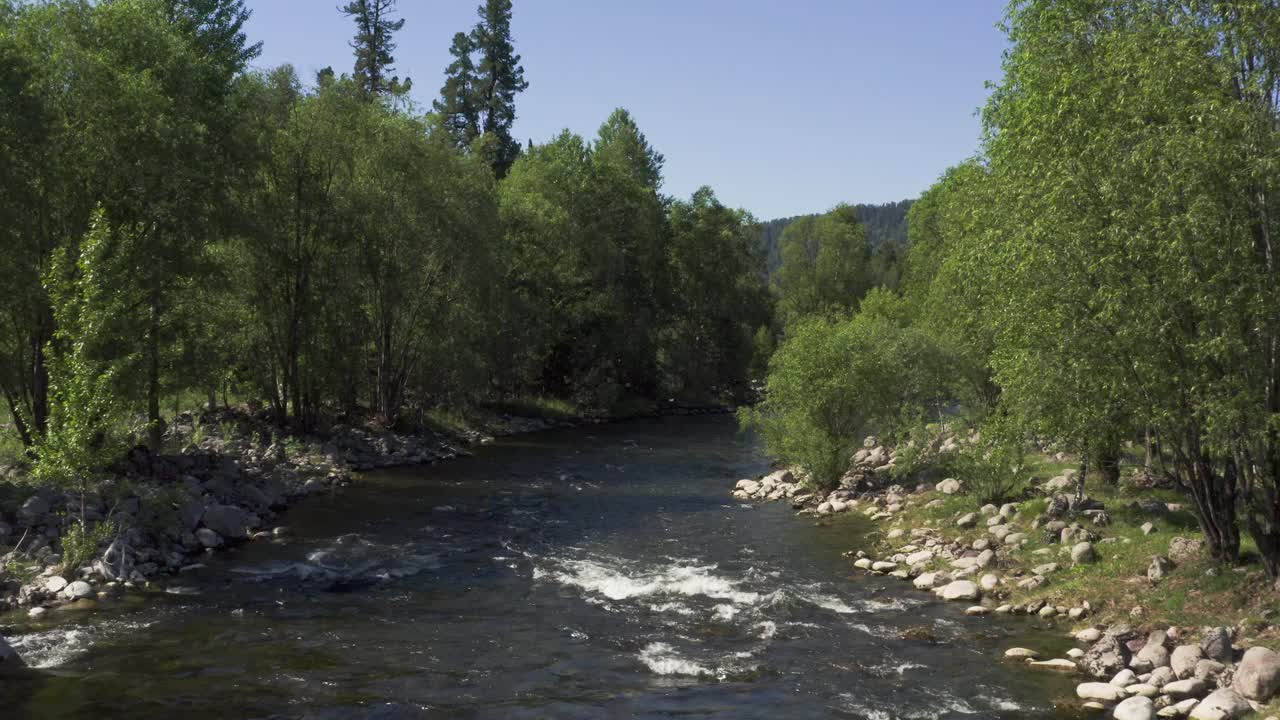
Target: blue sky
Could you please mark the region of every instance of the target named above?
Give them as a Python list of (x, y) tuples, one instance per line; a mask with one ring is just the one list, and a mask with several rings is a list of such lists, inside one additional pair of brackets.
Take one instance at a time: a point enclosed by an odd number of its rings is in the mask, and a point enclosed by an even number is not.
[[(516, 137), (543, 142), (565, 127), (590, 137), (615, 106), (629, 108), (653, 145), (667, 157), (664, 192), (684, 197), (703, 184), (712, 186), (723, 203), (747, 209), (762, 219), (826, 210), (838, 202), (884, 202), (917, 196), (946, 168), (974, 154), (980, 132), (976, 112), (987, 96), (986, 82), (998, 79), (1004, 39), (997, 28), (1006, 0), (515, 0), (513, 32), (530, 87), (517, 101)], [(335, 9), (341, 0), (251, 0), (250, 38), (264, 43), (261, 68), (291, 62), (305, 79), (326, 65), (350, 72), (352, 24)], [(414, 78), (414, 99), (426, 108), (439, 91), (452, 34), (475, 25), (477, 0), (400, 0), (398, 11), (407, 23), (398, 36), (397, 73)]]

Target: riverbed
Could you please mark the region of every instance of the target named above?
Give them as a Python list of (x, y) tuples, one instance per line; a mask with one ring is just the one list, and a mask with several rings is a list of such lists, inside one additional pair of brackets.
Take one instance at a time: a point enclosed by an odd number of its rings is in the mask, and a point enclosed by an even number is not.
[(1074, 717), (1053, 702), (1073, 693), (1070, 679), (1001, 660), (1008, 646), (1061, 647), (1060, 636), (1025, 619), (964, 616), (962, 605), (942, 603), (897, 581), (862, 575), (845, 556), (873, 526), (854, 514), (822, 522), (795, 517), (785, 504), (745, 505), (728, 496), (735, 479), (765, 473), (768, 464), (754, 438), (739, 433), (732, 417), (661, 418), (511, 437), (478, 449), (474, 456), (438, 465), (372, 473), (332, 496), (312, 497), (288, 513), (289, 537), (210, 555), (201, 567), (167, 581), (165, 591), (103, 603), (93, 610), (58, 610), (38, 626), (17, 615), (2, 621), (11, 640), (36, 671), (0, 680), (0, 704), (5, 718), (854, 718), (863, 720)]

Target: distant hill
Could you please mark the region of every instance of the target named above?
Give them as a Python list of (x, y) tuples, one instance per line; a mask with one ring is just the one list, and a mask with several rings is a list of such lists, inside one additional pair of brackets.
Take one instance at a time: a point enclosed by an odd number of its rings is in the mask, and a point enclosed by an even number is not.
[[(894, 242), (904, 247), (907, 243), (907, 226), (906, 215), (914, 200), (903, 200), (897, 202), (881, 204), (858, 204), (854, 206), (861, 222), (867, 227), (870, 244), (873, 249), (886, 241)], [(781, 265), (780, 248), (781, 236), (786, 227), (805, 215), (771, 220), (760, 223), (760, 239), (767, 252), (769, 273), (771, 274)]]

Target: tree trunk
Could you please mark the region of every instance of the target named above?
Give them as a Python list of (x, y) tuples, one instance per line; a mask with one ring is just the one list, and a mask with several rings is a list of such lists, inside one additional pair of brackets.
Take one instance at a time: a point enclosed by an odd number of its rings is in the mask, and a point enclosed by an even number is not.
[(1154, 476), (1153, 457), (1154, 451), (1153, 433), (1151, 427), (1147, 426), (1144, 430), (1144, 475), (1149, 478)]
[(153, 296), (150, 309), (150, 323), (147, 340), (148, 366), (147, 390), (148, 412), (148, 447), (154, 453), (159, 452), (162, 441), (162, 420), (160, 412), (159, 353), (159, 301)]
[(1095, 458), (1095, 463), (1099, 474), (1104, 483), (1111, 487), (1119, 485), (1121, 458), (1121, 451), (1119, 447), (1111, 443), (1099, 449)]

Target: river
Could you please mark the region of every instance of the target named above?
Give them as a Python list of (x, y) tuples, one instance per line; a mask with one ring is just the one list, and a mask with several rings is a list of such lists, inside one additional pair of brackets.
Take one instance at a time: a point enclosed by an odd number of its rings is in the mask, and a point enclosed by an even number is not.
[(475, 456), (432, 467), (371, 473), (333, 497), (311, 498), (288, 513), (289, 540), (253, 543), (209, 557), (200, 568), (172, 580), (165, 592), (84, 611), (55, 610), (52, 624), (30, 629), (22, 616), (6, 618), (13, 642), (38, 671), (0, 680), (0, 717), (34, 718), (858, 718), (1069, 718), (1052, 700), (1072, 692), (1069, 679), (1001, 661), (1001, 650), (1014, 644), (1063, 647), (1060, 637), (1024, 619), (964, 616), (962, 605), (944, 604), (896, 580), (864, 576), (843, 556), (872, 525), (853, 514), (823, 523), (796, 517), (784, 503), (750, 507), (729, 498), (734, 480), (766, 471), (766, 460), (728, 416), (649, 420), (512, 437), (478, 449)]

